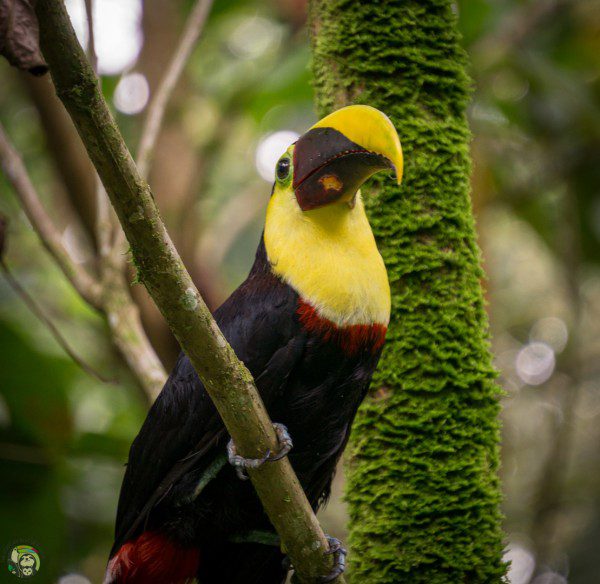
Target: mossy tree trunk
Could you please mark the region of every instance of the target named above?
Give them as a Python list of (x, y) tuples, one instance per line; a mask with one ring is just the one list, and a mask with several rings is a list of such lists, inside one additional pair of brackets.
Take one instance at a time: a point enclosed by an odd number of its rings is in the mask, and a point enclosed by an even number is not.
[(469, 131), (465, 114), (471, 88), (451, 0), (369, 2), (354, 0), (313, 0), (311, 10), (317, 107), (321, 115), (348, 103), (365, 103), (387, 112), (399, 131), (405, 155), (404, 183), (399, 189), (388, 179), (376, 180), (364, 191), (374, 195), (368, 205), (371, 222), (389, 273), (392, 291), (392, 315), (385, 351), (375, 379), (372, 394), (361, 408), (352, 432), (347, 494), (350, 510), (351, 578), (355, 583), (495, 583), (503, 580), (500, 494), (498, 477), (499, 405), (487, 335), (487, 324), (481, 285), (482, 273), (469, 194)]

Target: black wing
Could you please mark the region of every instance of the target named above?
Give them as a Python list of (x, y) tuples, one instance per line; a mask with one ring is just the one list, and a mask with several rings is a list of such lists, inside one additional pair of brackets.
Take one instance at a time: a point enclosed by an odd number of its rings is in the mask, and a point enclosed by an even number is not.
[[(131, 446), (127, 468), (120, 494), (115, 531), (115, 541), (111, 556), (127, 541), (142, 531), (149, 512), (168, 492), (176, 481), (192, 467), (201, 469), (210, 463), (210, 457), (205, 456), (216, 444), (225, 440), (227, 435), (219, 415), (186, 356), (182, 354), (158, 398), (151, 408), (141, 430)], [(276, 397), (302, 353), (305, 341), (296, 319), (297, 296), (290, 287), (283, 283), (270, 272), (261, 243), (255, 264), (248, 278), (215, 313), (215, 319), (238, 356), (250, 370), (267, 405)]]

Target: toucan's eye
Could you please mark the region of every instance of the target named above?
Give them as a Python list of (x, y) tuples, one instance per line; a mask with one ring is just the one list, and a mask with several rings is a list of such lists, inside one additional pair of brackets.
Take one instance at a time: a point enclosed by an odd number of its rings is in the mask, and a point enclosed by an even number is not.
[(282, 181), (288, 178), (290, 171), (290, 159), (286, 157), (279, 160), (277, 164), (276, 171), (276, 175), (278, 180)]

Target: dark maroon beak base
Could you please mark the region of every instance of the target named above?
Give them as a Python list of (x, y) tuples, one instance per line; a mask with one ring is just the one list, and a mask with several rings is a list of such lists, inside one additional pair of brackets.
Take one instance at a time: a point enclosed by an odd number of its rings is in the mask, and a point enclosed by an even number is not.
[(304, 211), (315, 209), (345, 198), (350, 199), (369, 177), (379, 171), (393, 167), (392, 163), (384, 156), (366, 150), (358, 144), (351, 141), (340, 132), (332, 128), (320, 127), (310, 130), (298, 139), (295, 145), (293, 157), (294, 173), (292, 185), (300, 208)]

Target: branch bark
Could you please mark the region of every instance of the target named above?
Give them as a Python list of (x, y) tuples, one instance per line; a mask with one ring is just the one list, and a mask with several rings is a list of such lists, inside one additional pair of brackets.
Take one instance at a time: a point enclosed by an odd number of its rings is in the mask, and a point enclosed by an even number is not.
[[(277, 449), (277, 439), (270, 420), (249, 372), (237, 358), (216, 324), (185, 268), (162, 222), (150, 188), (142, 179), (102, 96), (98, 90), (95, 76), (77, 40), (62, 0), (40, 0), (36, 3), (42, 50), (50, 66), (57, 92), (71, 116), (105, 187), (129, 241), (139, 280), (146, 286), (193, 365), (216, 406), (240, 452), (246, 457), (259, 457), (267, 450)], [(277, 462), (267, 464), (249, 474), (266, 511), (280, 537), (301, 582), (310, 582), (329, 571), (332, 565), (332, 557), (323, 555), (328, 543), (287, 458)]]
[(97, 309), (101, 309), (101, 286), (82, 266), (77, 265), (63, 244), (61, 235), (46, 212), (37, 195), (35, 188), (30, 180), (21, 158), (8, 139), (0, 124), (0, 160), (3, 169), (32, 225), (40, 237), (42, 243), (53, 257), (65, 276), (85, 301)]
[(132, 298), (121, 258), (114, 253), (109, 253), (101, 258), (101, 280), (103, 291), (102, 301), (113, 343), (114, 343), (141, 387), (150, 403), (154, 401), (164, 386), (167, 376), (164, 368), (149, 340), (143, 328), (139, 308)]

